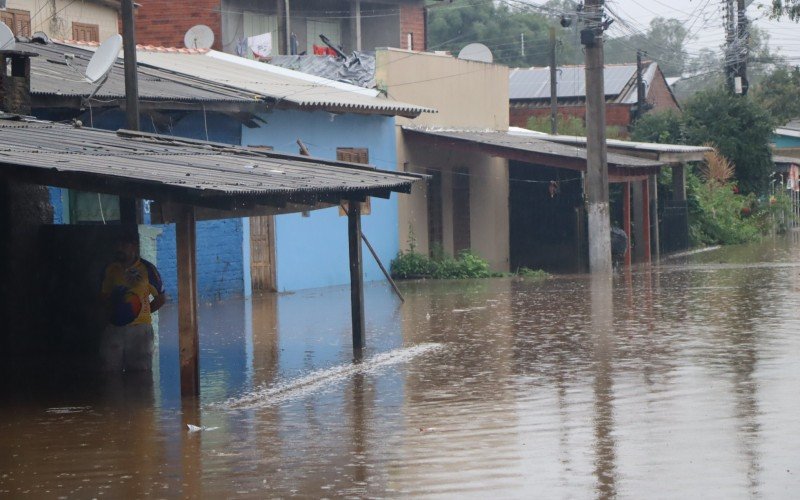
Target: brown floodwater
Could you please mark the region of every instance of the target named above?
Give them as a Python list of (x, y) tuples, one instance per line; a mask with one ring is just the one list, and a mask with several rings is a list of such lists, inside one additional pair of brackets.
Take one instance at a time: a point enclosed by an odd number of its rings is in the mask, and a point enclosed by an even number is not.
[(665, 260), (660, 265), (615, 275), (612, 282), (583, 276), (559, 276), (544, 282), (512, 279), (403, 283), (404, 305), (382, 283), (366, 287), (368, 346), (361, 361), (355, 363), (350, 345), (348, 289), (336, 288), (204, 305), (201, 309), (201, 401), (183, 404), (179, 397), (175, 309), (169, 306), (160, 314), (157, 368), (152, 377), (47, 376), (4, 385), (0, 413), (0, 497), (73, 498), (204, 497), (352, 497), (529, 498), (644, 497), (789, 498), (800, 496), (800, 237), (795, 233), (786, 238)]

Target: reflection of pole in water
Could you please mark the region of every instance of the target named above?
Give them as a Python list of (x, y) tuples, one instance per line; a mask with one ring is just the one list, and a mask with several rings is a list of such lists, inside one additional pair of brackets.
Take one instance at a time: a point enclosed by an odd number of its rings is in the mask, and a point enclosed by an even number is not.
[(200, 415), (199, 398), (182, 398), (181, 460), (182, 470), (182, 483), (183, 487), (182, 494), (183, 498), (202, 498), (202, 461), (201, 457), (202, 449), (201, 432), (188, 433), (188, 425), (201, 426)]
[[(365, 398), (365, 376), (363, 372), (358, 372), (353, 375), (352, 394), (351, 422), (353, 437), (353, 449), (352, 453), (355, 465), (353, 472), (353, 482), (360, 487), (362, 484), (366, 484), (368, 476), (367, 461), (366, 431)], [(364, 495), (368, 492), (363, 491)]]
[(595, 472), (598, 493), (603, 497), (616, 497), (616, 485), (615, 443), (613, 437), (613, 376), (612, 369), (613, 347), (613, 315), (612, 280), (610, 275), (591, 275), (591, 329), (594, 342), (595, 366), (595, 381), (594, 385), (595, 399)]

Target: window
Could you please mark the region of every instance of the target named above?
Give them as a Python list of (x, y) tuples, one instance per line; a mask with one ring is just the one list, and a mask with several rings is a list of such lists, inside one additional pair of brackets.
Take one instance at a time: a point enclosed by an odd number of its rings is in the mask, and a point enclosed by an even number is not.
[(31, 28), (31, 23), (30, 12), (16, 9), (8, 9), (4, 11), (0, 11), (0, 21), (6, 24), (17, 37), (30, 37), (32, 33)]
[(86, 23), (72, 22), (72, 37), (74, 41), (89, 42), (100, 42), (99, 33), (99, 26), (95, 24), (84, 24)]
[[(369, 153), (367, 148), (337, 148), (337, 161), (354, 163), (367, 164), (369, 163)], [(369, 197), (367, 197), (366, 201), (361, 204), (361, 215), (370, 215), (371, 211), (371, 202)], [(341, 216), (346, 215), (346, 210), (349, 205), (345, 202), (340, 207), (339, 212)]]

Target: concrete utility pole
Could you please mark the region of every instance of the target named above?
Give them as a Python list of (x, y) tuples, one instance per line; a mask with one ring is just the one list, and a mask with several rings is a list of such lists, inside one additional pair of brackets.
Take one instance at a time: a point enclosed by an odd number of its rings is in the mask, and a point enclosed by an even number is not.
[(587, 151), (587, 164), (586, 187), (588, 218), (590, 272), (594, 274), (611, 274), (612, 264), (610, 244), (610, 225), (608, 176), (605, 119), (603, 34), (603, 0), (585, 0), (585, 10), (587, 18), (586, 24), (581, 33), (581, 42), (585, 47), (586, 109)]
[(746, 15), (746, 4), (745, 0), (737, 0), (738, 17), (737, 22), (736, 45), (737, 53), (736, 77), (738, 81), (735, 85), (737, 92), (741, 88), (741, 95), (746, 96), (748, 91), (749, 85), (747, 77), (747, 59), (749, 55), (749, 25)]
[(735, 39), (735, 31), (734, 0), (725, 0), (725, 30), (726, 34), (725, 57), (725, 75), (726, 87), (730, 93), (735, 93), (735, 80), (736, 70), (735, 66), (736, 58), (734, 47)]
[(551, 92), (550, 102), (551, 112), (550, 110), (551, 128), (551, 134), (556, 135), (558, 127), (557, 124), (557, 73), (555, 28), (551, 26), (549, 29), (550, 55), (550, 94)]

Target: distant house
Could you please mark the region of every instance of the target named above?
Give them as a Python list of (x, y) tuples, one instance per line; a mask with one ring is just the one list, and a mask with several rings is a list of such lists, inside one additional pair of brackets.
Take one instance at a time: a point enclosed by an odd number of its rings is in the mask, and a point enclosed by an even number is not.
[(791, 121), (781, 127), (776, 128), (774, 131), (772, 141), (775, 147), (779, 149), (788, 148), (800, 148), (800, 118)]
[[(548, 67), (540, 68), (518, 68), (511, 70), (509, 82), (510, 126), (526, 127), (530, 118), (550, 116), (550, 71)], [(637, 102), (636, 71), (636, 64), (605, 65), (604, 84), (606, 103), (606, 125), (620, 127), (624, 129), (631, 123)], [(567, 66), (558, 68), (557, 79), (558, 113), (562, 115), (585, 118), (586, 83), (585, 82), (585, 66)], [(645, 63), (642, 77), (646, 90), (646, 99), (650, 110), (680, 109), (678, 103), (656, 62)]]
[(356, 50), (373, 50), (377, 47), (396, 47), (423, 51), (426, 45), (426, 9), (424, 0), (388, 0), (374, 1), (348, 0), (294, 0), (263, 2), (247, 0), (153, 0), (141, 3), (137, 16), (137, 40), (140, 44), (163, 46), (184, 47), (184, 34), (195, 25), (206, 25), (214, 35), (214, 49), (239, 55), (253, 55), (248, 47), (248, 38), (259, 36), (271, 46), (270, 55), (301, 53), (313, 54), (315, 47), (325, 48), (318, 35), (324, 35), (347, 53)]
[(33, 33), (42, 32), (52, 38), (77, 40), (91, 42), (98, 42), (118, 33), (120, 0), (87, 0), (78, 2), (67, 0), (7, 0), (5, 10), (0, 10), (0, 20), (10, 27), (16, 37), (30, 37)]

